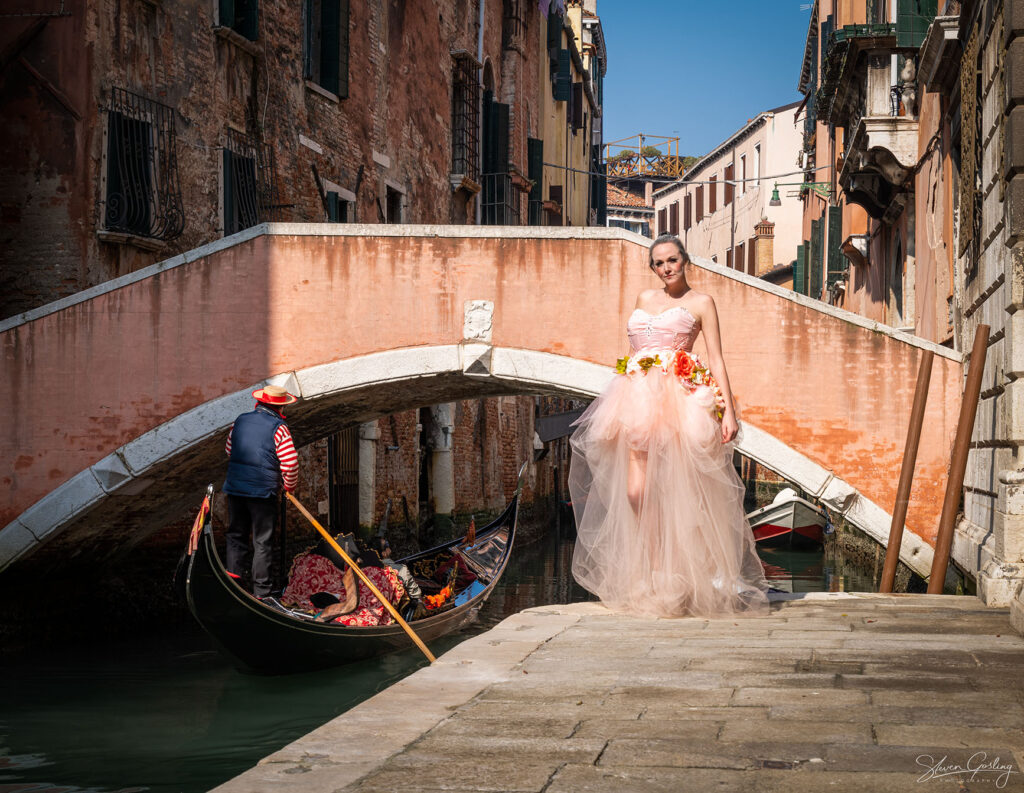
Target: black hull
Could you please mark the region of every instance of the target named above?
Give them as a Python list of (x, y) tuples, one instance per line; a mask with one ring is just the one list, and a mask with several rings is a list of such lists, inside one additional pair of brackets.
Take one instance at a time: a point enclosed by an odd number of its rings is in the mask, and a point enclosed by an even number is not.
[[(224, 654), (243, 672), (257, 674), (283, 674), (310, 671), (346, 664), (414, 646), (413, 642), (399, 625), (356, 627), (300, 620), (263, 603), (243, 589), (228, 576), (217, 552), (211, 526), (207, 525), (202, 530), (197, 549), (190, 557), (185, 585), (186, 601), (191, 612)], [(410, 626), (425, 643), (454, 631), (472, 622), (504, 572), (513, 543), (517, 520), (519, 495), (518, 491), (502, 515), (477, 533), (476, 547), (490, 540), (492, 549), (498, 550), (484, 587), (469, 600), (437, 615), (411, 622)], [(462, 544), (459, 539), (401, 561), (406, 562)]]

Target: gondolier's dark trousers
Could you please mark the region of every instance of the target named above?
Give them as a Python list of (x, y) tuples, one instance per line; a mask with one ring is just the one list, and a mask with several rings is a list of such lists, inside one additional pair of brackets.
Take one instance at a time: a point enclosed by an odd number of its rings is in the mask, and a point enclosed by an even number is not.
[[(229, 521), (227, 532), (227, 552), (226, 565), (229, 572), (243, 576), (251, 563), (253, 594), (259, 597), (270, 595), (273, 587), (272, 568), (272, 541), (278, 509), (278, 496), (258, 498), (228, 495)], [(250, 537), (253, 548), (250, 552)]]

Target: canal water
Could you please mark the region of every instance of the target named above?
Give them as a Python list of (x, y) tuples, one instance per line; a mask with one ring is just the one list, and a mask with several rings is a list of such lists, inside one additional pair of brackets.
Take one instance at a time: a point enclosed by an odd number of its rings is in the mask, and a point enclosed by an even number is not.
[[(218, 654), (198, 627), (186, 627), (173, 633), (106, 643), (100, 647), (77, 647), (50, 654), (37, 653), (0, 667), (0, 793), (195, 793), (208, 790), (257, 763), (263, 757), (340, 714), (419, 668), (425, 662), (417, 649), (318, 673), (278, 677), (256, 677), (239, 674)], [(553, 531), (534, 543), (518, 545), (506, 573), (473, 628), (431, 644), (437, 656), (474, 633), (490, 628), (508, 615), (529, 607), (589, 599), (570, 576), (573, 539)], [(875, 589), (875, 582), (848, 567), (842, 559), (828, 559), (820, 552), (763, 553), (768, 577), (776, 588), (795, 592)]]

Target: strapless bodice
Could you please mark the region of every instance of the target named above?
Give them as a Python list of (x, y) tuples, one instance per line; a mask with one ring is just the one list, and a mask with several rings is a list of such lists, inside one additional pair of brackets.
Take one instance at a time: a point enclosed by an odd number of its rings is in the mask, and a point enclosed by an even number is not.
[(637, 308), (630, 317), (627, 323), (627, 333), (633, 352), (651, 349), (669, 349), (690, 351), (699, 332), (699, 322), (685, 307), (677, 306), (656, 314), (652, 314), (643, 309)]

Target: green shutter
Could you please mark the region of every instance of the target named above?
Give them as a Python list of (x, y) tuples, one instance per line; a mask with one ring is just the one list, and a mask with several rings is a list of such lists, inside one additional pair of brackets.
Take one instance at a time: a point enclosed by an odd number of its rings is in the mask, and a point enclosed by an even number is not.
[(494, 162), (497, 158), (494, 146), (494, 103), (492, 91), (486, 90), (483, 95), (482, 106), (482, 148), (481, 152), (482, 162), (482, 174), (489, 174), (493, 173)]
[(303, 77), (306, 79), (314, 79), (314, 74), (315, 22), (313, 18), (314, 14), (314, 4), (313, 0), (305, 0), (303, 17), (304, 27), (303, 70)]
[(842, 212), (841, 207), (832, 206), (828, 208), (828, 268), (827, 285), (843, 280), (847, 269), (847, 259), (842, 253), (841, 245), (843, 240), (842, 229)]
[(563, 49), (558, 51), (558, 67), (554, 91), (554, 99), (557, 101), (567, 101), (571, 100), (571, 88), (572, 84), (571, 73), (571, 56), (569, 50)]
[(327, 196), (328, 222), (341, 222), (341, 218), (339, 194), (337, 192), (328, 191)]
[(547, 27), (547, 47), (550, 53), (557, 51), (561, 48), (563, 23), (562, 16), (552, 9), (548, 12)]
[(812, 220), (811, 227), (811, 249), (808, 259), (808, 278), (809, 286), (807, 294), (816, 299), (820, 299), (821, 295), (823, 255), (823, 228), (824, 222), (823, 218)]
[(806, 245), (802, 244), (797, 246), (797, 252), (793, 275), (793, 290), (798, 293), (802, 294), (806, 294), (806, 284), (805, 280), (806, 274)]
[(339, 23), (338, 46), (338, 84), (337, 95), (341, 98), (347, 98), (349, 94), (349, 58), (350, 38), (349, 34), (350, 24), (350, 0), (338, 0), (339, 8), (338, 15)]
[(321, 4), (320, 79), (319, 84), (332, 93), (338, 94), (339, 72), (339, 64), (340, 0), (322, 0)]
[(258, 37), (258, 0), (235, 0), (234, 6), (235, 14), (235, 23), (233, 26), (235, 30), (247, 39), (251, 41), (256, 41)]
[(235, 5), (234, 0), (219, 0), (219, 7), (218, 22), (220, 26), (234, 28), (235, 26)]
[(911, 48), (918, 49), (923, 42), (929, 27), (937, 12), (937, 0), (897, 0), (896, 26), (897, 46), (903, 48)]

